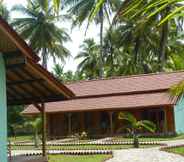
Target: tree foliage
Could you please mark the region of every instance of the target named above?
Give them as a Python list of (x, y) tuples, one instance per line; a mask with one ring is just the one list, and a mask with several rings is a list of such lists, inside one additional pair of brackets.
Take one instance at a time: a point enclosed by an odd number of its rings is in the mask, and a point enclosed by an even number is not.
[(28, 0), (28, 5), (26, 6), (19, 5), (13, 7), (13, 11), (18, 11), (20, 12), (25, 16), (20, 18), (15, 18), (12, 24), (25, 40), (27, 40), (30, 45), (37, 53), (41, 54), (42, 60), (42, 65), (46, 68), (47, 68), (47, 64), (49, 57), (52, 57), (55, 62), (56, 59), (60, 59), (63, 63), (64, 62), (66, 57), (70, 56), (70, 53), (68, 49), (64, 46), (64, 42), (66, 42), (70, 40), (70, 38), (63, 28), (59, 28), (56, 24), (58, 20), (61, 20), (62, 16), (57, 16), (54, 11), (51, 5), (49, 0)]

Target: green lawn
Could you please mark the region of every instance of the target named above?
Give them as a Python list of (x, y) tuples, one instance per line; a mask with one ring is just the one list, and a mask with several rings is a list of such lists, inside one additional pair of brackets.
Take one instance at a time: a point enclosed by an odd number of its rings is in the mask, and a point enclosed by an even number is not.
[(171, 152), (178, 154), (180, 154), (184, 155), (184, 145), (183, 147), (171, 148), (165, 150)]
[[(184, 139), (184, 134), (182, 134), (172, 137), (140, 137), (139, 140), (140, 141), (144, 142), (149, 141), (166, 141), (171, 140)], [(115, 137), (114, 136), (113, 141), (120, 141), (118, 140), (123, 141), (129, 141), (133, 139), (131, 138), (119, 137)]]
[[(155, 137), (151, 138), (149, 137), (143, 137), (139, 138), (141, 142), (142, 141), (158, 141), (173, 140), (180, 139), (184, 139), (184, 134), (180, 134), (182, 135), (178, 135), (175, 137), (157, 137), (159, 138)], [(12, 142), (17, 142), (28, 141), (33, 142), (33, 136), (29, 135), (25, 136), (17, 136), (16, 138), (14, 137), (9, 137), (9, 140)], [(120, 140), (121, 141), (131, 141), (132, 139), (132, 138), (116, 137), (114, 137), (113, 140), (115, 142)], [(80, 142), (78, 141), (86, 143), (92, 141), (90, 140), (80, 140), (75, 142)], [(74, 142), (73, 140), (72, 142)]]
[(33, 136), (29, 135), (24, 135), (26, 136), (19, 136), (13, 137), (9, 137), (8, 140), (12, 142), (19, 142), (28, 141), (32, 141), (33, 140)]
[[(93, 150), (99, 149), (106, 150), (111, 150), (124, 149), (133, 148), (133, 145), (73, 145), (71, 146), (48, 146), (47, 149), (50, 150), (90, 150), (88, 149)], [(35, 149), (34, 146), (12, 146), (11, 149), (14, 150), (33, 150)], [(141, 148), (145, 148), (154, 147), (158, 145), (140, 145)], [(41, 145), (40, 147), (37, 149), (41, 149)]]
[(103, 162), (107, 159), (111, 158), (113, 156), (109, 155), (91, 155), (87, 156), (83, 155), (74, 155), (76, 156), (68, 155), (49, 155), (49, 162)]

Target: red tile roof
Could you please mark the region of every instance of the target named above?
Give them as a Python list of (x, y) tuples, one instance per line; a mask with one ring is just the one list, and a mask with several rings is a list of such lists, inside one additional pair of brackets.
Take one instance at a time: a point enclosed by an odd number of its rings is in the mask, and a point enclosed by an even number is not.
[(169, 89), (172, 85), (177, 83), (184, 79), (184, 71), (181, 71), (177, 72), (169, 73), (151, 74), (143, 75), (139, 75), (124, 77), (119, 77), (112, 79), (93, 80), (91, 81), (84, 81), (68, 84), (67, 85), (68, 88), (72, 90), (75, 94), (76, 96), (81, 97), (101, 95), (114, 94), (138, 93), (139, 92), (163, 90)]
[[(106, 110), (111, 110), (128, 109), (143, 108), (147, 108), (152, 107), (152, 108), (160, 106), (166, 106), (173, 105), (174, 101), (170, 99), (167, 93), (166, 92), (163, 92), (159, 93), (154, 93), (144, 94), (124, 95), (108, 97), (90, 98), (76, 99), (64, 101), (47, 103), (46, 106), (46, 112), (49, 113), (66, 112), (85, 111)], [(39, 111), (32, 105), (28, 107), (28, 108), (24, 110), (23, 114), (32, 114), (39, 113)]]
[[(82, 81), (74, 83), (68, 84), (67, 83), (67, 87), (71, 89), (75, 94), (76, 98), (71, 100), (51, 103), (47, 103), (46, 107), (46, 111), (49, 113), (63, 112), (78, 111), (83, 111), (106, 110), (124, 109), (143, 108), (149, 108), (173, 105), (176, 103), (170, 98), (168, 91), (171, 86), (176, 84), (183, 80), (184, 80), (184, 71), (178, 71), (180, 72), (167, 73), (140, 75), (125, 77), (121, 77), (109, 79), (96, 80), (88, 81)], [(33, 114), (38, 112), (33, 106), (29, 106), (23, 113), (26, 114)]]

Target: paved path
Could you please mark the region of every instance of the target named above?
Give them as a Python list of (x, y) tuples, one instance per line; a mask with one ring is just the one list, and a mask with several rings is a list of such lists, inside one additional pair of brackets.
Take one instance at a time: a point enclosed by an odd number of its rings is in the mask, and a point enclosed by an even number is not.
[(131, 149), (127, 150), (123, 150), (115, 151), (113, 153), (114, 158), (111, 159), (106, 162), (184, 162), (184, 157), (183, 157), (179, 155), (169, 153), (165, 152), (159, 151), (159, 149)]
[[(176, 154), (164, 152), (165, 151), (159, 151), (160, 147), (156, 147), (158, 148), (139, 149), (133, 149), (121, 150), (113, 151), (113, 158), (105, 162), (184, 162), (184, 157)], [(173, 141), (162, 141), (161, 143), (167, 144), (169, 146), (174, 146), (184, 144), (184, 140), (177, 140)]]

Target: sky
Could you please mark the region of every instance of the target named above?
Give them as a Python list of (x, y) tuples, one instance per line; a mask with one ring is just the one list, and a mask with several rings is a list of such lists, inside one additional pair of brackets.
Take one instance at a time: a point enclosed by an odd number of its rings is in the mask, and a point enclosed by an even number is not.
[[(80, 60), (74, 60), (74, 58), (80, 50), (79, 47), (82, 43), (84, 39), (89, 38), (94, 38), (98, 43), (99, 41), (99, 36), (98, 38), (99, 32), (99, 27), (92, 24), (91, 24), (86, 35), (85, 34), (85, 30), (86, 24), (79, 28), (79, 27), (74, 28), (71, 32), (71, 26), (69, 22), (62, 22), (58, 24), (62, 26), (60, 27), (66, 28), (68, 33), (70, 36), (72, 40), (72, 41), (65, 44), (68, 50), (69, 49), (70, 51), (72, 56), (70, 58), (66, 59), (66, 63), (63, 65), (62, 63), (58, 62), (60, 64), (64, 66), (64, 71), (66, 71), (70, 70), (75, 71)], [(26, 5), (26, 0), (3, 0), (6, 5), (9, 8), (7, 9), (11, 9), (13, 5), (22, 4), (22, 5)], [(53, 63), (52, 59), (50, 59), (48, 64), (48, 68), (51, 72), (53, 68)], [(23, 16), (18, 13), (14, 13), (11, 15), (13, 18)]]

